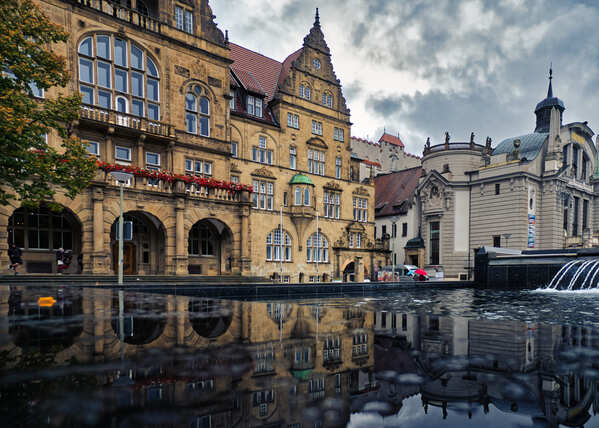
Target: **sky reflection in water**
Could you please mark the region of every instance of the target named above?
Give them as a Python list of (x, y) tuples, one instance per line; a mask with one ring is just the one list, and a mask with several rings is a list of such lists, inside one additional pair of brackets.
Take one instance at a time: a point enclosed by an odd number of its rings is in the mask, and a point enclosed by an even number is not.
[[(321, 427), (336, 426), (365, 427), (393, 426), (410, 427), (449, 426), (521, 427), (598, 426), (599, 344), (599, 295), (595, 293), (550, 293), (531, 291), (413, 288), (385, 296), (294, 301), (247, 302), (172, 295), (71, 288), (28, 288), (1, 286), (0, 291), (0, 423), (4, 426), (218, 427), (223, 426)], [(40, 306), (37, 299), (44, 296), (57, 300), (51, 307)]]

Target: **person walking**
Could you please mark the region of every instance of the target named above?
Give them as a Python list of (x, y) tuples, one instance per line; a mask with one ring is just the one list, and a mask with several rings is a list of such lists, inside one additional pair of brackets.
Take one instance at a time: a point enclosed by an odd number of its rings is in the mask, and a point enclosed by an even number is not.
[(22, 257), (22, 252), (20, 248), (18, 248), (14, 243), (12, 244), (11, 244), (9, 248), (8, 253), (10, 260), (11, 263), (10, 268), (14, 270), (14, 275), (18, 275), (18, 267), (23, 264)]
[(62, 272), (65, 268), (65, 264), (63, 260), (64, 256), (64, 250), (62, 247), (57, 250), (56, 254), (57, 268), (57, 272), (58, 274), (62, 274)]

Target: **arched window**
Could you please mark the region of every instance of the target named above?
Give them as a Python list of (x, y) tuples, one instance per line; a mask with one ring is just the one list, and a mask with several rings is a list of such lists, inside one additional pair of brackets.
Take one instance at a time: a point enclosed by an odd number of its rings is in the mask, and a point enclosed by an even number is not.
[(214, 247), (214, 243), (218, 242), (218, 238), (215, 235), (211, 227), (202, 223), (196, 223), (189, 232), (188, 249), (189, 255), (211, 256), (215, 256)]
[(308, 238), (306, 248), (307, 246), (307, 261), (309, 262), (328, 263), (328, 241), (325, 235), (322, 234), (322, 233), (316, 232)]
[(99, 34), (87, 37), (80, 42), (78, 51), (79, 57), (79, 89), (82, 95), (83, 104), (97, 106), (109, 110), (121, 111), (126, 105), (126, 113), (159, 121), (160, 117), (159, 73), (155, 64), (144, 51), (126, 40), (112, 35)]
[(266, 260), (271, 261), (281, 261), (281, 251), (283, 255), (283, 261), (291, 262), (291, 239), (287, 231), (283, 230), (284, 239), (281, 240), (281, 229), (276, 229), (267, 235), (266, 242)]
[(36, 210), (27, 210), (23, 208), (16, 209), (9, 220), (8, 231), (8, 237), (9, 243), (14, 243), (17, 247), (27, 249), (73, 249), (73, 231), (75, 227), (74, 221), (71, 216), (64, 212), (53, 212), (46, 208), (42, 207)]
[(198, 85), (195, 85), (187, 92), (185, 100), (186, 118), (186, 132), (194, 134), (198, 134), (202, 136), (210, 136), (210, 102), (206, 95), (206, 91)]

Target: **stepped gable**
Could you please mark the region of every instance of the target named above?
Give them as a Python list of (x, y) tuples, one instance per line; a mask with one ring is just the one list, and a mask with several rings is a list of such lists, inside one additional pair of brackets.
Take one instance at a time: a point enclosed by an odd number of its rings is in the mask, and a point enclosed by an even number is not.
[(400, 213), (406, 209), (404, 202), (408, 202), (412, 198), (419, 183), (419, 180), (422, 174), (422, 166), (391, 173), (379, 175), (374, 178), (375, 184), (375, 217), (383, 217)]
[[(336, 87), (334, 95), (338, 101), (338, 110), (343, 113), (349, 115), (350, 111), (347, 107), (346, 101), (343, 95), (341, 84), (334, 71), (329, 48), (325, 40), (320, 23), (319, 13), (317, 8), (314, 24), (304, 39), (303, 46), (285, 59), (278, 82), (278, 87), (280, 91), (294, 95), (299, 82), (296, 81), (296, 74), (292, 71), (297, 71), (303, 73), (310, 79), (320, 79), (325, 81)], [(313, 66), (312, 59), (317, 53), (321, 62), (320, 70), (315, 70)]]
[(236, 44), (230, 42), (230, 57), (234, 62), (231, 68), (240, 82), (244, 85), (248, 84), (255, 89), (245, 88), (255, 93), (257, 88), (263, 91), (258, 93), (265, 93), (267, 103), (271, 101), (275, 95), (282, 65), (281, 63), (273, 59)]

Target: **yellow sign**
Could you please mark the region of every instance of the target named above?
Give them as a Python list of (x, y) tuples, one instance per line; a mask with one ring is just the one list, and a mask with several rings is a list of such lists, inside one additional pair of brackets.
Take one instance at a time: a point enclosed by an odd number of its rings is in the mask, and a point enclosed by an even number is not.
[(49, 296), (51, 297), (42, 297), (38, 298), (38, 306), (43, 307), (52, 307), (56, 302), (56, 301), (53, 297)]
[(582, 136), (574, 132), (571, 132), (571, 139), (581, 144), (585, 144), (586, 142), (585, 138)]

